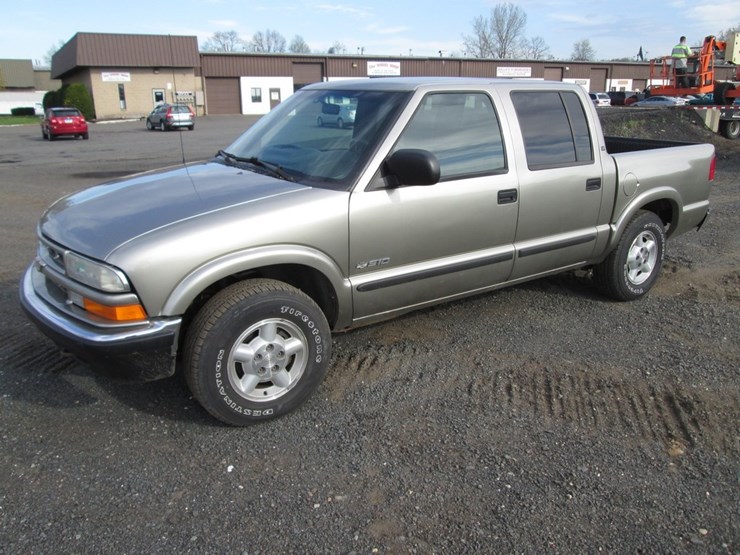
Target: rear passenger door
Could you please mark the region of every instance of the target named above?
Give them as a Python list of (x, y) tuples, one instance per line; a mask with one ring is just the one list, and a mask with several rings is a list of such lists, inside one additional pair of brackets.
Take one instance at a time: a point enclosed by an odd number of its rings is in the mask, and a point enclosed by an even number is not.
[(350, 201), (350, 271), (356, 320), (406, 307), (415, 307), (431, 301), (453, 297), (461, 293), (485, 289), (508, 278), (513, 264), (513, 245), (517, 214), (517, 184), (515, 174), (509, 170), (502, 125), (491, 97), (483, 92), (434, 92), (423, 97), (410, 121), (391, 150), (420, 149), (432, 152), (440, 162), (441, 178), (437, 184), (429, 186), (384, 187), (380, 175), (365, 191), (354, 191)]
[(520, 189), (519, 218), (515, 241), (516, 245), (516, 257), (512, 279), (529, 276), (586, 261), (592, 256), (597, 240), (597, 226), (602, 194), (602, 168), (594, 150), (597, 143), (591, 135), (585, 110), (580, 97), (575, 91), (562, 90), (558, 91), (525, 90), (511, 92), (510, 96), (522, 133), (513, 140), (521, 145), (515, 149)]

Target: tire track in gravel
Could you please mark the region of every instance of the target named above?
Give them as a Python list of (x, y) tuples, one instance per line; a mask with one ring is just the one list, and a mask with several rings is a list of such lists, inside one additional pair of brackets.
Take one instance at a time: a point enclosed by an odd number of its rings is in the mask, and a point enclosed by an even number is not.
[(431, 351), (406, 344), (374, 347), (372, 355), (336, 354), (326, 385), (330, 400), (353, 403), (353, 396), (381, 395), (383, 411), (393, 410), (414, 397), (419, 404), (457, 397), (462, 409), (475, 415), (494, 411), (507, 413), (527, 411), (537, 419), (577, 426), (581, 429), (672, 445), (677, 443), (689, 447), (705, 447), (733, 453), (738, 451), (737, 423), (740, 419), (740, 396), (733, 390), (716, 391), (674, 383), (654, 383), (647, 379), (627, 379), (620, 376), (619, 368), (583, 365), (570, 361), (556, 361), (496, 354), (476, 361), (472, 370), (448, 367)]

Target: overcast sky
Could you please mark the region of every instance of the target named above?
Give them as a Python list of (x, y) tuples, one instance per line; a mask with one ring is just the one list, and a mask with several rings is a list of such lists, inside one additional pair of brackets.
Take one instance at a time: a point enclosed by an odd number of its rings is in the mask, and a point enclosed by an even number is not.
[[(0, 21), (0, 59), (27, 59), (42, 62), (51, 48), (69, 40), (76, 32), (195, 35), (201, 45), (216, 31), (235, 31), (247, 41), (257, 31), (276, 30), (290, 42), (295, 35), (301, 35), (313, 51), (326, 51), (335, 42), (344, 43), (348, 54), (355, 54), (363, 47), (365, 55), (406, 56), (410, 54), (418, 56), (464, 55), (463, 35), (472, 33), (472, 22), (477, 15), (489, 16), (496, 1), (448, 0), (360, 0), (180, 0), (173, 2), (130, 1), (36, 0), (29, 2), (8, 0), (3, 3)], [(682, 34), (687, 35), (690, 46), (700, 44), (704, 36), (740, 24), (740, 1), (710, 0), (676, 1), (628, 0), (527, 0), (514, 3), (525, 11), (527, 18), (526, 37), (542, 36), (556, 59), (570, 59), (575, 41), (589, 39), (598, 59), (634, 57), (641, 46), (649, 57), (666, 56)]]

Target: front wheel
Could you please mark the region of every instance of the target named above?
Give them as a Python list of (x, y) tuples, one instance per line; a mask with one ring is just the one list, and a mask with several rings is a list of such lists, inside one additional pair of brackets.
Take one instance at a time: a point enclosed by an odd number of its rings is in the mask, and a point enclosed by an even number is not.
[(193, 395), (210, 414), (225, 423), (240, 426), (282, 415), (302, 404), (319, 385), (328, 369), (331, 346), (331, 335), (325, 316), (313, 300), (299, 290), (279, 281), (264, 279), (255, 279), (237, 283), (225, 289), (210, 299), (197, 315), (190, 327), (185, 344), (185, 376)]
[(652, 286), (659, 275), (663, 259), (666, 238), (663, 223), (657, 215), (648, 211), (640, 211), (635, 214), (626, 227), (621, 238), (616, 247), (604, 261), (594, 268), (594, 277), (598, 288), (606, 295), (616, 300), (623, 301), (634, 300), (646, 294)]

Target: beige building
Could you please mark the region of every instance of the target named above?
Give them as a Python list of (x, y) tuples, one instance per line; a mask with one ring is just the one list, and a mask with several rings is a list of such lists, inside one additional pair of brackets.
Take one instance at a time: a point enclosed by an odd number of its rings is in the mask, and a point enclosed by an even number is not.
[(78, 33), (53, 56), (51, 74), (53, 78), (60, 79), (66, 84), (81, 83), (86, 86), (92, 97), (97, 119), (115, 119), (144, 117), (157, 105), (163, 103), (175, 103), (188, 104), (199, 114), (204, 114), (204, 101), (200, 75), (200, 59), (196, 37), (161, 35), (120, 35), (89, 33)]

